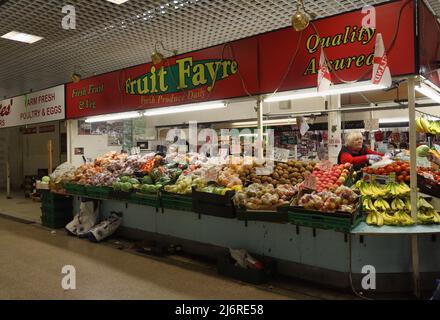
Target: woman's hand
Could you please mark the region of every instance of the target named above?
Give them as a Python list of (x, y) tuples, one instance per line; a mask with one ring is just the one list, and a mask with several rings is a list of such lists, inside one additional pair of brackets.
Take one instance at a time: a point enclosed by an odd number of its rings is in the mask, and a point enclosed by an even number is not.
[(378, 155), (373, 154), (369, 154), (368, 156), (367, 154), (367, 160), (376, 162), (382, 160), (382, 157)]

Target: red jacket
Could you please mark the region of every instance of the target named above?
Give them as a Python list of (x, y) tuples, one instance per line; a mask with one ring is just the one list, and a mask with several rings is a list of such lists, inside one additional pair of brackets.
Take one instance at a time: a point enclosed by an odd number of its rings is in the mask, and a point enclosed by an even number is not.
[(350, 147), (343, 147), (339, 155), (339, 163), (341, 164), (350, 163), (356, 166), (361, 166), (365, 164), (368, 164), (367, 159), (367, 155), (369, 154), (373, 154), (381, 156), (384, 156), (384, 154), (376, 152), (372, 150), (367, 148), (364, 146), (361, 150), (357, 152), (355, 151)]

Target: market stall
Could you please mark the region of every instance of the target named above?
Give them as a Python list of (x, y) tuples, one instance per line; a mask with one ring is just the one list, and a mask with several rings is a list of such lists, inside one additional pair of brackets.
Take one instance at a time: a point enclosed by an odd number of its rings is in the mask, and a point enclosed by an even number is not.
[[(425, 55), (419, 53), (420, 39), (414, 32), (417, 23), (422, 36), (430, 26), (417, 20), (429, 17), (422, 1), (397, 1), (376, 6), (377, 29), (363, 27), (361, 10), (316, 21), (302, 33), (289, 28), (170, 58), (158, 64), (151, 63), (87, 79), (67, 86), (67, 116), (70, 120), (69, 161), (80, 167), (59, 177), (67, 193), (101, 200), (101, 214), (106, 215), (113, 211), (123, 212), (122, 234), (133, 237), (175, 238), (194, 252), (213, 256), (216, 247), (243, 247), (250, 251), (277, 259), (280, 273), (331, 285), (365, 290), (361, 285), (365, 266), (373, 266), (377, 274), (377, 291), (394, 291), (431, 289), (440, 271), (439, 246), (434, 235), (440, 231), (435, 192), (427, 197), (417, 193), (416, 112), (415, 80)], [(371, 80), (373, 67), (377, 64), (377, 39), (383, 39), (382, 59), (394, 80), (408, 79), (407, 103), (362, 107), (359, 111), (374, 112), (378, 118), (382, 109), (409, 109), (409, 159), (402, 160), (392, 157), (390, 163), (355, 172), (350, 164), (335, 164), (342, 142), (341, 118), (344, 113), (356, 111), (356, 107), (344, 108), (341, 97), (358, 92), (366, 93), (388, 88)], [(326, 140), (329, 161), (298, 159), (288, 150), (270, 146), (270, 120), (284, 117), (284, 121), (295, 118), (296, 131), (307, 132), (307, 119), (315, 113), (326, 117), (328, 125)], [(98, 137), (94, 143), (77, 137), (82, 119), (92, 124), (120, 120), (129, 133), (120, 144), (103, 146)], [(180, 129), (166, 136), (168, 151), (175, 147), (183, 152), (156, 153), (159, 149), (140, 152), (132, 118), (142, 121), (148, 130), (166, 123)], [(227, 121), (256, 121), (257, 132), (221, 132), (215, 138), (196, 128), (183, 130), (189, 119), (209, 123)], [(322, 72), (319, 56), (331, 67), (332, 85), (322, 92), (317, 92), (317, 75)], [(259, 151), (246, 158), (240, 143), (234, 145), (234, 140), (250, 138), (253, 148)], [(297, 110), (288, 110), (280, 101), (300, 102)], [(163, 145), (156, 132), (150, 142), (154, 145)], [(220, 142), (216, 150), (207, 141)], [(315, 99), (308, 109), (304, 108), (311, 98)], [(399, 86), (396, 81), (388, 86)], [(414, 15), (417, 10), (425, 14)]]

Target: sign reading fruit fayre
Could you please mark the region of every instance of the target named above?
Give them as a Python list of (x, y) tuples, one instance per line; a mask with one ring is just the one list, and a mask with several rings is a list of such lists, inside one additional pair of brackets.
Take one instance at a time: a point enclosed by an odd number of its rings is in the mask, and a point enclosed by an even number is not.
[(159, 64), (149, 63), (83, 80), (78, 83), (71, 83), (67, 85), (67, 118), (75, 118), (112, 113), (180, 105), (235, 98), (258, 93), (258, 67), (257, 62), (258, 44), (257, 38), (254, 37), (209, 48), (165, 59)]
[(47, 122), (52, 121), (61, 120), (65, 118), (65, 107), (64, 84), (56, 87), (0, 101), (0, 128), (10, 127)]

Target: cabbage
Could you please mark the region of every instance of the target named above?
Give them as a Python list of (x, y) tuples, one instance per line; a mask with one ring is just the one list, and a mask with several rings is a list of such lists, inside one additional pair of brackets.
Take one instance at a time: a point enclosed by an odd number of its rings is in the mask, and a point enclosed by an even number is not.
[(148, 176), (144, 176), (142, 179), (142, 183), (145, 184), (153, 184), (153, 181), (151, 177), (147, 175)]
[(121, 183), (121, 190), (124, 192), (130, 192), (132, 188), (132, 184), (129, 182), (124, 182), (126, 183)]
[(138, 179), (133, 178), (128, 181), (128, 182), (133, 185), (136, 185), (141, 183), (137, 180)]
[(121, 182), (117, 182), (113, 183), (113, 189), (117, 191), (120, 190), (121, 190), (122, 184)]
[(124, 183), (125, 183), (129, 182), (131, 178), (127, 176), (124, 176), (120, 178), (120, 181)]
[(45, 183), (49, 183), (50, 181), (50, 177), (46, 176), (45, 175), (42, 179), (42, 182)]

